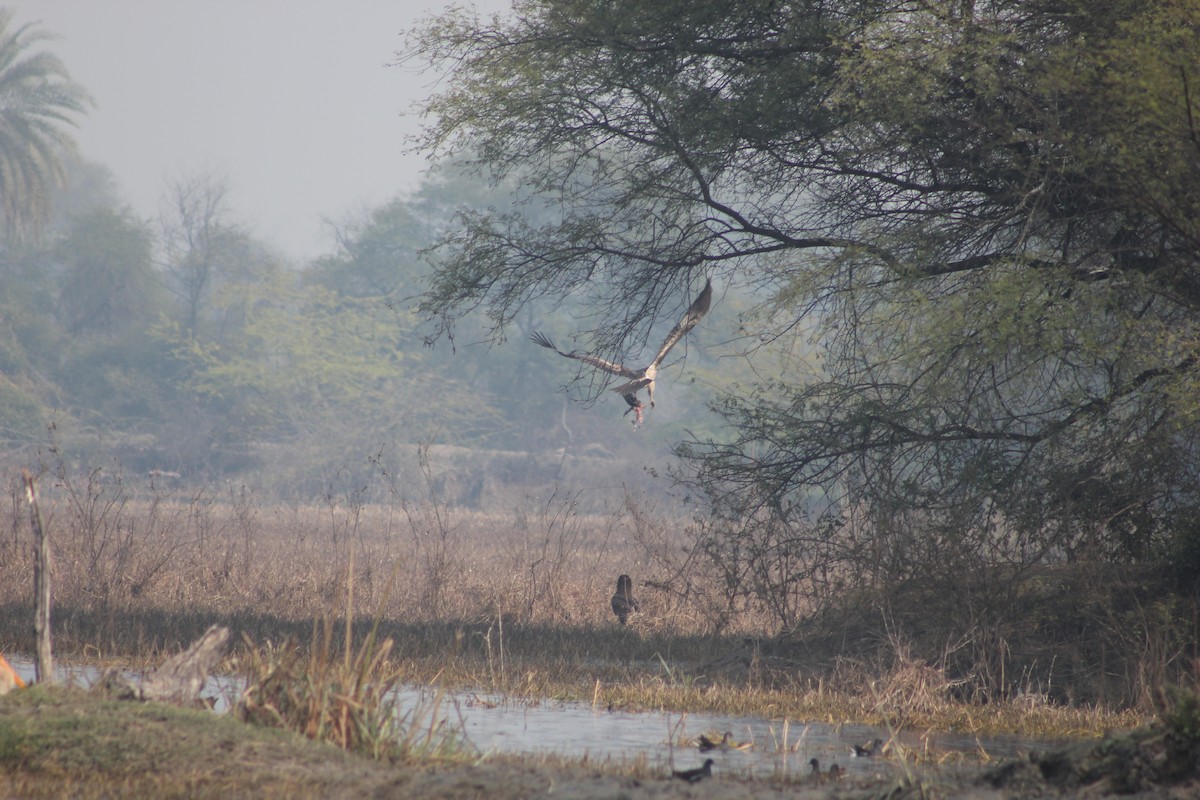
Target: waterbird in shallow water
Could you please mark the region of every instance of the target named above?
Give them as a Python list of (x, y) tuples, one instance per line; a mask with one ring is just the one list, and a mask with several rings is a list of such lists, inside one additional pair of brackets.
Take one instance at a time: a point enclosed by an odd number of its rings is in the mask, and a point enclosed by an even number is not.
[(822, 773), (820, 767), (818, 759), (814, 757), (809, 762), (811, 769), (809, 775), (810, 779), (817, 783), (821, 783), (832, 780), (835, 781), (840, 779), (846, 774), (846, 770), (835, 763), (831, 765), (827, 773)]
[(629, 575), (619, 575), (617, 582), (616, 591), (612, 597), (610, 604), (613, 612), (617, 617), (621, 625), (625, 625), (631, 613), (640, 610), (638, 602), (632, 595), (632, 581)]
[(669, 352), (700, 320), (710, 308), (712, 293), (711, 281), (706, 279), (705, 286), (678, 322), (667, 335), (654, 358), (646, 367), (635, 369), (587, 353), (561, 351), (541, 331), (531, 334), (531, 340), (542, 347), (553, 350), (562, 356), (578, 360), (614, 375), (630, 379), (625, 383), (611, 389), (623, 397), (630, 407), (625, 413), (635, 412), (634, 426), (641, 426), (645, 406), (636, 395), (642, 388), (646, 389), (650, 408), (655, 407), (653, 393), (657, 370)]
[(733, 733), (726, 731), (720, 740), (715, 739), (703, 734), (699, 736), (697, 742), (700, 751), (704, 752), (714, 750), (720, 750), (724, 752), (749, 750), (754, 746), (752, 742), (745, 742), (741, 743), (733, 741)]
[(691, 783), (696, 783), (712, 776), (712, 767), (715, 762), (710, 758), (705, 760), (702, 767), (689, 770), (672, 772), (672, 777)]
[(882, 752), (883, 741), (877, 738), (864, 745), (852, 744), (850, 753), (855, 757), (872, 757)]

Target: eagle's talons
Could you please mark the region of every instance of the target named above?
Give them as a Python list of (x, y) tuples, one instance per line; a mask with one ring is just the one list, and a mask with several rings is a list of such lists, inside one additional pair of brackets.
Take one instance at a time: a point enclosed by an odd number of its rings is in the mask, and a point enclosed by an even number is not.
[(623, 416), (628, 415), (631, 411), (636, 415), (633, 423), (635, 429), (641, 426), (644, 420), (644, 406), (638, 398), (626, 394), (625, 398), (631, 407), (624, 412)]

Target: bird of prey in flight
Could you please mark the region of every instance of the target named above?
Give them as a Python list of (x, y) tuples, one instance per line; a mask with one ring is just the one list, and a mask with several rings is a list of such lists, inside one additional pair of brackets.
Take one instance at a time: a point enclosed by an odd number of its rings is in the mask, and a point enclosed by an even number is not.
[(706, 280), (705, 286), (675, 326), (669, 332), (652, 361), (645, 367), (636, 369), (612, 362), (591, 354), (576, 351), (568, 352), (561, 351), (543, 333), (535, 332), (530, 337), (532, 341), (541, 346), (552, 350), (565, 357), (574, 359), (629, 380), (611, 390), (622, 395), (630, 407), (625, 413), (635, 412), (634, 426), (639, 426), (643, 421), (644, 405), (636, 393), (645, 388), (650, 407), (654, 408), (653, 391), (657, 370), (669, 352), (700, 320), (708, 311), (711, 303), (712, 289), (710, 280)]

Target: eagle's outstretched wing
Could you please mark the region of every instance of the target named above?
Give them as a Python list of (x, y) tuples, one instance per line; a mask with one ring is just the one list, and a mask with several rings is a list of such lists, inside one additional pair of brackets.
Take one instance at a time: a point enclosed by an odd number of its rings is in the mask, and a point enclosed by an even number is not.
[(676, 325), (671, 330), (663, 342), (649, 369), (656, 369), (661, 363), (673, 346), (697, 324), (710, 308), (712, 293), (711, 281), (707, 279), (705, 286)]
[(541, 346), (552, 350), (565, 357), (578, 360), (615, 375), (630, 378), (640, 377), (640, 371), (630, 369), (624, 366), (589, 354), (576, 352), (566, 352), (559, 350), (542, 332), (534, 332), (530, 337), (532, 341)]
[(646, 390), (650, 408), (655, 406), (653, 395), (657, 369), (673, 346), (691, 330), (709, 310), (712, 294), (711, 281), (706, 279), (705, 286), (678, 322), (667, 335), (653, 361), (643, 369), (631, 369), (619, 364), (585, 353), (560, 351), (543, 333), (535, 332), (530, 337), (532, 341), (563, 356), (581, 361), (604, 371), (630, 379), (625, 383), (611, 389), (623, 396), (631, 408), (624, 413), (635, 412), (635, 427), (642, 423), (644, 406), (637, 395), (642, 389)]

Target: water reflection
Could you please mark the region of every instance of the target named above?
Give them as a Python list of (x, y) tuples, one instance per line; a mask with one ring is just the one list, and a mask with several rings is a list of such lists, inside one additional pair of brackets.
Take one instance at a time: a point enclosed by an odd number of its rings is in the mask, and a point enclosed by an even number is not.
[[(718, 771), (763, 775), (807, 775), (809, 759), (816, 757), (825, 769), (835, 761), (854, 775), (888, 773), (896, 768), (887, 758), (854, 758), (850, 754), (852, 744), (890, 737), (888, 731), (860, 725), (835, 725), (721, 715), (610, 711), (578, 703), (513, 700), (485, 693), (459, 692), (441, 696), (438, 714), (461, 726), (470, 743), (484, 753), (542, 753), (623, 761), (645, 758), (649, 764), (684, 769), (700, 765), (704, 757), (713, 757)], [(1042, 747), (1047, 743), (1018, 737), (979, 737), (941, 732), (925, 735), (901, 733), (898, 738), (905, 747), (919, 751), (956, 752), (999, 759)], [(753, 750), (700, 754), (695, 746), (679, 746), (707, 731), (731, 731), (737, 741), (753, 741)], [(242, 680), (227, 676), (211, 677), (202, 694), (216, 699), (216, 711), (227, 711), (241, 693)], [(429, 709), (437, 697), (428, 687), (407, 687), (398, 696), (400, 710)], [(57, 680), (87, 687), (99, 679), (101, 672), (93, 667), (56, 666)], [(24, 680), (32, 682), (34, 670), (30, 659), (10, 658), (10, 663)]]
[[(442, 713), (459, 718), (470, 741), (483, 752), (549, 753), (617, 760), (645, 758), (651, 763), (671, 764), (680, 769), (699, 765), (707, 757), (714, 757), (717, 769), (754, 774), (807, 775), (809, 759), (816, 757), (825, 769), (834, 762), (848, 769), (852, 776), (890, 772), (896, 765), (885, 758), (852, 758), (850, 746), (879, 737), (888, 740), (889, 732), (864, 725), (833, 725), (724, 715), (607, 711), (576, 703), (554, 702), (525, 703), (483, 693), (454, 696), (454, 709)], [(901, 733), (898, 738), (906, 748), (1001, 758), (1028, 751), (1044, 744), (1017, 737), (978, 737), (945, 733), (922, 735)], [(679, 746), (680, 741), (692, 741), (705, 731), (732, 732), (737, 742), (753, 741), (753, 750), (700, 753), (695, 746)], [(431, 694), (409, 689), (401, 704), (430, 701)]]

